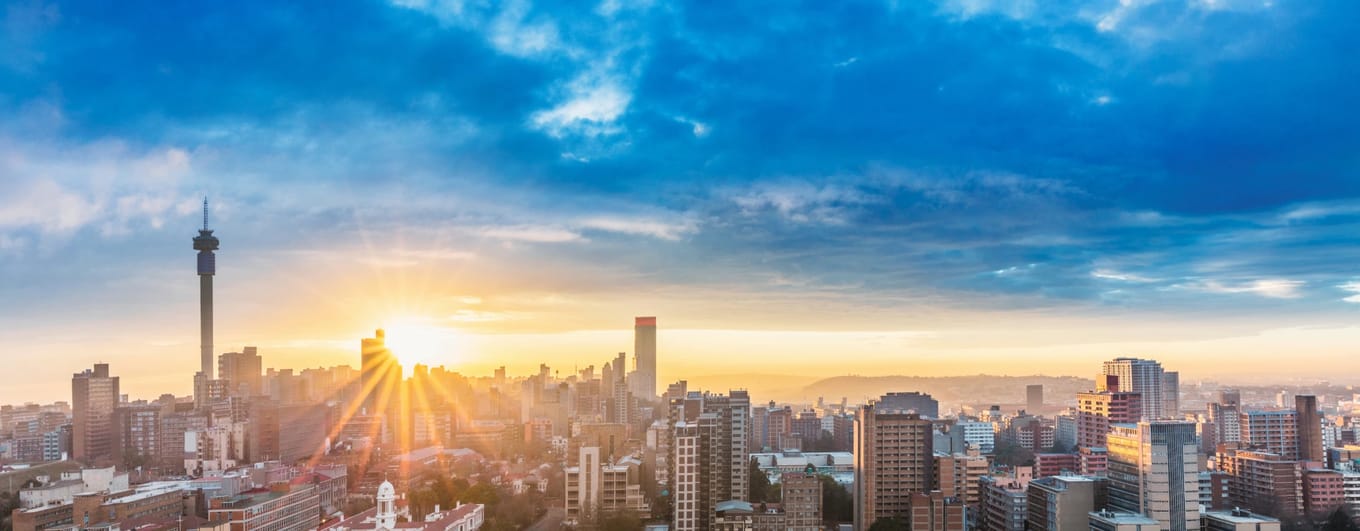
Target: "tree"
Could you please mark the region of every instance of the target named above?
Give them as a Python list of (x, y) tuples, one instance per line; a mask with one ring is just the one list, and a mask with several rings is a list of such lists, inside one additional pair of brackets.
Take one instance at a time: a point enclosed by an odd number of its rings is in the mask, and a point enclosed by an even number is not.
[(465, 503), (472, 503), (487, 505), (488, 510), (499, 502), (499, 496), (494, 487), (486, 483), (479, 483), (472, 486), (462, 493), (459, 500)]
[(759, 468), (757, 459), (751, 459), (749, 463), (750, 477), (751, 478), (749, 490), (748, 501), (754, 504), (767, 501), (767, 495), (771, 486), (768, 476)]
[(878, 518), (868, 529), (868, 531), (911, 531), (907, 522), (896, 517)]
[(635, 531), (643, 528), (643, 524), (640, 518), (636, 515), (630, 512), (619, 512), (610, 515), (604, 519), (600, 526), (600, 531)]
[(822, 510), (824, 523), (829, 527), (845, 522), (853, 521), (853, 497), (847, 489), (829, 475), (823, 474), (818, 476), (822, 486)]
[(1343, 507), (1338, 507), (1327, 519), (1321, 527), (1321, 531), (1360, 531), (1360, 525), (1357, 525), (1354, 520)]

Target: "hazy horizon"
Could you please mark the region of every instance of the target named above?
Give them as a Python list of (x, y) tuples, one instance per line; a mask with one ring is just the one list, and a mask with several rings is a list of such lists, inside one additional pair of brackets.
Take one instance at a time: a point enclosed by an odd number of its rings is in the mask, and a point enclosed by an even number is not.
[(790, 375), (1016, 373), (1094, 374), (1102, 360), (1123, 356), (1153, 358), (1192, 381), (1360, 375), (1360, 180), (1355, 154), (1360, 76), (1347, 75), (1360, 35), (1344, 26), (1360, 12), (1356, 2), (1004, 2), (951, 0), (767, 6), (605, 1), (590, 9), (530, 1), (467, 5), (436, 1), (366, 1), (300, 5), (177, 5), (122, 9), (38, 0), (0, 12), (0, 18), (0, 237), (0, 320), (18, 348), (0, 388), (0, 403), (69, 398), (71, 374), (104, 360), (134, 398), (188, 393), (198, 362), (198, 283), (192, 246), (206, 195), (216, 236), (215, 353), (258, 345), (268, 368), (357, 365), (359, 339), (384, 326), (410, 344), (400, 356), (477, 375), (501, 364), (522, 375), (544, 362), (563, 373), (630, 351), (633, 316), (659, 316), (659, 379), (738, 373)]

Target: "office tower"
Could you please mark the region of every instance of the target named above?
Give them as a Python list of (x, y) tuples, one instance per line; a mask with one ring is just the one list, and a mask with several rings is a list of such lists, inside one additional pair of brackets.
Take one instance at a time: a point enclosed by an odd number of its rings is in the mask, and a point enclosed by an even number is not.
[(935, 488), (940, 491), (947, 497), (959, 498), (971, 510), (977, 510), (981, 501), (980, 479), (988, 474), (991, 460), (975, 451), (971, 453), (935, 454)]
[(262, 386), (263, 365), (261, 356), (258, 355), (256, 347), (248, 346), (241, 352), (233, 352), (225, 353), (219, 356), (219, 378), (229, 382), (230, 396), (249, 397), (263, 395), (266, 391)]
[(939, 491), (912, 493), (909, 497), (909, 514), (907, 518), (908, 528), (914, 531), (965, 531), (965, 525), (964, 506), (959, 499), (945, 496)]
[(1026, 412), (1033, 414), (1038, 414), (1043, 405), (1043, 385), (1039, 384), (1026, 385)]
[(108, 364), (99, 363), (91, 369), (72, 375), (72, 393), (73, 459), (90, 462), (115, 458), (113, 443), (113, 418), (115, 409), (119, 403), (119, 378), (110, 376)]
[(1165, 418), (1163, 409), (1165, 401), (1163, 368), (1157, 361), (1125, 357), (1121, 357), (1104, 363), (1101, 375), (1118, 377), (1118, 390), (1141, 393), (1142, 397), (1143, 420), (1155, 420)]
[(1241, 406), (1241, 395), (1239, 390), (1233, 389), (1222, 389), (1219, 393), (1219, 398), (1218, 403), (1227, 406)]
[(785, 530), (790, 531), (820, 531), (822, 527), (822, 483), (818, 475), (810, 473), (785, 473), (780, 476), (781, 496), (781, 504), (785, 514)]
[(1240, 509), (1230, 510), (1205, 512), (1203, 516), (1204, 530), (1209, 531), (1280, 531), (1283, 523), (1278, 519), (1253, 513)]
[(1241, 413), (1239, 417), (1240, 441), (1243, 447), (1259, 451), (1276, 454), (1287, 460), (1297, 460), (1299, 456), (1298, 425), (1295, 410), (1248, 410)]
[(1160, 531), (1160, 527), (1157, 521), (1140, 514), (1110, 511), (1105, 509), (1089, 513), (1089, 531)]
[(898, 408), (879, 409), (880, 404), (872, 402), (858, 409), (854, 428), (855, 492), (855, 529), (862, 531), (869, 528), (877, 519), (891, 517), (906, 518), (910, 516), (911, 494), (930, 492), (934, 478), (933, 423), (919, 414), (902, 412)]
[(215, 252), (219, 247), (219, 241), (208, 227), (208, 202), (206, 196), (203, 203), (203, 228), (199, 231), (199, 235), (193, 238), (193, 248), (198, 251), (197, 258), (197, 271), (200, 278), (200, 294), (201, 372), (207, 380), (214, 380), (213, 355), (213, 277), (215, 273)]
[(1323, 463), (1325, 459), (1324, 445), (1322, 438), (1322, 419), (1319, 411), (1316, 397), (1312, 395), (1296, 395), (1295, 399), (1296, 429), (1298, 441), (1298, 460)]
[(196, 431), (209, 428), (209, 417), (191, 410), (181, 410), (175, 406), (171, 406), (167, 412), (163, 412), (161, 420), (161, 441), (160, 445), (161, 456), (160, 463), (167, 474), (176, 475), (184, 472), (186, 459), (189, 454), (186, 450), (186, 434)]
[(1088, 523), (1088, 513), (1105, 507), (1107, 500), (1107, 486), (1105, 478), (1094, 478), (1082, 476), (1066, 475), (1035, 479), (1029, 483), (1027, 517), (1028, 529), (1060, 531), (1078, 529), (1085, 529)]
[(130, 469), (154, 464), (160, 459), (161, 427), (161, 416), (162, 406), (154, 404), (141, 404), (139, 405), (123, 405), (115, 408), (112, 427), (114, 456), (123, 467)]
[(1205, 438), (1213, 440), (1207, 441), (1207, 449), (1211, 452), (1221, 444), (1241, 442), (1241, 414), (1237, 403), (1209, 403), (1207, 419), (1208, 423)]
[(402, 373), (402, 369), (396, 358), (385, 345), (385, 332), (381, 329), (377, 329), (373, 338), (365, 338), (361, 340), (361, 394), (366, 414), (373, 415), (381, 414), (391, 406), (397, 402)]
[[(636, 371), (632, 383), (632, 393), (641, 399), (650, 401), (656, 399), (657, 373), (656, 350), (656, 343), (657, 317), (635, 317), (635, 346), (634, 350)], [(615, 369), (623, 371), (619, 366)]]
[(1283, 517), (1293, 517), (1301, 514), (1304, 507), (1302, 474), (1303, 470), (1300, 462), (1271, 453), (1243, 450), (1225, 450), (1217, 455), (1218, 468), (1228, 476), (1228, 496), (1233, 506), (1247, 508), (1259, 513)]
[(1176, 371), (1165, 371), (1163, 374), (1163, 379), (1162, 383), (1163, 387), (1163, 402), (1162, 413), (1164, 418), (1177, 419), (1181, 418), (1180, 404), (1179, 379), (1179, 373)]
[(1141, 420), (1143, 407), (1142, 395), (1136, 392), (1114, 391), (1077, 393), (1077, 447), (1102, 447), (1106, 445), (1106, 435), (1111, 424), (1135, 423)]
[(939, 404), (931, 395), (918, 392), (891, 392), (881, 397), (876, 403), (877, 411), (894, 411), (900, 413), (916, 413), (925, 418), (933, 419), (939, 417)]
[[(1015, 477), (993, 476), (985, 476), (979, 479), (980, 492), (982, 497), (981, 508), (976, 519), (979, 529), (983, 531), (1024, 531), (1027, 517), (1027, 490), (1030, 479), (1027, 473), (1017, 473)], [(1025, 467), (1019, 467), (1016, 472), (1022, 472)]]
[(1146, 421), (1135, 424), (1119, 424), (1112, 426), (1108, 439), (1109, 506), (1115, 510), (1143, 514), (1159, 522), (1163, 530), (1172, 531), (1191, 531), (1199, 529), (1199, 488), (1198, 447), (1195, 423), (1180, 421)]
[(750, 416), (749, 395), (744, 391), (735, 390), (726, 395), (692, 392), (684, 399), (671, 402), (668, 418), (673, 431), (670, 452), (667, 460), (670, 464), (670, 489), (673, 493), (672, 530), (712, 529), (718, 502), (733, 500), (745, 500), (749, 495), (750, 477), (747, 433)]

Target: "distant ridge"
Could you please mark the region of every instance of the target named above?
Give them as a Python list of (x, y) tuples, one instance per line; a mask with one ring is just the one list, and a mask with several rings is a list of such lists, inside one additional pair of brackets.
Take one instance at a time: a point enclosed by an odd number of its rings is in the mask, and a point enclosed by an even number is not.
[(828, 403), (837, 402), (844, 396), (852, 403), (862, 403), (868, 399), (874, 399), (888, 392), (899, 391), (918, 391), (930, 394), (941, 403), (942, 409), (955, 409), (961, 404), (1019, 404), (1024, 402), (1025, 385), (1043, 384), (1046, 403), (1056, 405), (1074, 397), (1076, 393), (1094, 388), (1094, 380), (1072, 376), (1004, 376), (979, 374), (968, 376), (945, 376), (939, 377), (894, 375), (886, 376), (839, 376), (821, 379), (806, 386), (797, 394), (808, 397), (823, 397)]

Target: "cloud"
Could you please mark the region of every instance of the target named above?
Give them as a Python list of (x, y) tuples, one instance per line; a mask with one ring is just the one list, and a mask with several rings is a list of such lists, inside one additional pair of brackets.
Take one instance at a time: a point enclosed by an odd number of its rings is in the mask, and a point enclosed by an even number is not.
[(581, 228), (597, 230), (633, 235), (643, 235), (665, 240), (678, 240), (696, 231), (698, 226), (693, 220), (671, 221), (663, 221), (654, 219), (642, 218), (607, 217), (594, 217), (581, 220), (577, 223)]
[(1348, 281), (1337, 286), (1337, 288), (1342, 290), (1351, 294), (1343, 299), (1344, 301), (1354, 303), (1360, 303), (1360, 281)]
[(1210, 293), (1225, 294), (1239, 294), (1243, 293), (1258, 295), (1263, 297), (1281, 299), (1294, 299), (1302, 296), (1299, 289), (1305, 285), (1304, 281), (1285, 279), (1259, 279), (1250, 281), (1234, 283), (1229, 283), (1213, 280), (1207, 280), (1181, 285), (1181, 287), (1188, 289)]
[(515, 225), (513, 226), (495, 226), (482, 228), (479, 232), (480, 236), (511, 242), (542, 243), (559, 243), (583, 241), (583, 236), (577, 232), (560, 227), (527, 225)]

